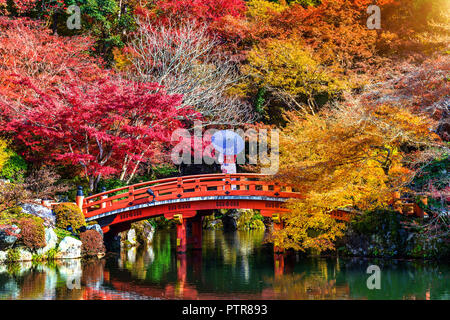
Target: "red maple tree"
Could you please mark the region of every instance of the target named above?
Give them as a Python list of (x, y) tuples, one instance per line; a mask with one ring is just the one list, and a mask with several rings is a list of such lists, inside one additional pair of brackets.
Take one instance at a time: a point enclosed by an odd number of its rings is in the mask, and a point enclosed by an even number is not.
[(35, 93), (28, 103), (19, 106), (0, 100), (0, 109), (3, 122), (1, 131), (12, 133), (16, 143), (24, 145), (28, 150), (26, 157), (33, 156), (42, 159), (81, 166), (84, 174), (89, 180), (90, 189), (94, 190), (102, 177), (118, 175), (123, 181), (135, 174), (139, 164), (143, 161), (157, 162), (170, 151), (171, 141), (171, 134), (175, 129), (184, 127), (187, 122), (200, 116), (189, 107), (180, 108), (182, 96), (178, 95), (167, 95), (162, 88), (155, 84), (129, 82), (108, 77), (85, 86), (75, 82), (61, 89), (56, 90), (50, 95), (40, 90), (28, 79), (21, 80), (21, 84), (30, 87)]

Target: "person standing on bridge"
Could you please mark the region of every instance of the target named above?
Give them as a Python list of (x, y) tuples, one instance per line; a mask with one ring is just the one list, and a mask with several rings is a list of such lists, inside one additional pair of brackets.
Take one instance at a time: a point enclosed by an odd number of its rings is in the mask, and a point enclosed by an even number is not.
[[(218, 161), (221, 165), (221, 169), (222, 173), (227, 174), (233, 174), (237, 173), (236, 162), (237, 154), (243, 151), (245, 145), (244, 141), (241, 136), (230, 130), (222, 130), (217, 132), (212, 136), (211, 141), (215, 149), (218, 153)], [(232, 190), (236, 190), (236, 186), (232, 184)]]

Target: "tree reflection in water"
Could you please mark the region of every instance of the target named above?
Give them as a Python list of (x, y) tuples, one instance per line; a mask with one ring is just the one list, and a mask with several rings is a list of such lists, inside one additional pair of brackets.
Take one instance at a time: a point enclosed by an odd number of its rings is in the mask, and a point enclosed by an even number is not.
[[(232, 233), (224, 233), (220, 231), (204, 231), (202, 250), (190, 250), (185, 254), (179, 255), (174, 252), (176, 236), (169, 232), (156, 232), (152, 246), (124, 250), (118, 255), (109, 255), (107, 259), (85, 261), (73, 260), (39, 263), (0, 264), (0, 299), (156, 299), (160, 298), (195, 299), (359, 299), (450, 299), (449, 266), (443, 263), (416, 261), (320, 258), (301, 257), (292, 252), (274, 256), (271, 245), (263, 244), (265, 233), (260, 231), (240, 231)], [(381, 269), (381, 290), (369, 290), (365, 284), (369, 275), (365, 272), (370, 264), (377, 264)]]

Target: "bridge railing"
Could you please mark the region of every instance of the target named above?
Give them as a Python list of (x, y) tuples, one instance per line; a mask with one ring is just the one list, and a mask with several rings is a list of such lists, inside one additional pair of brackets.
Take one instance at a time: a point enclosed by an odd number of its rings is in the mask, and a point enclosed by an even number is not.
[[(209, 174), (205, 175), (198, 175), (178, 177), (164, 179), (140, 183), (107, 191), (87, 197), (83, 201), (83, 212), (86, 217), (89, 217), (114, 210), (127, 207), (137, 203), (149, 202), (153, 200), (158, 201), (188, 198), (212, 196), (261, 196), (283, 198), (302, 198), (301, 190), (293, 190), (290, 186), (268, 180), (267, 176), (259, 174)], [(154, 199), (147, 191), (150, 188), (154, 195)]]

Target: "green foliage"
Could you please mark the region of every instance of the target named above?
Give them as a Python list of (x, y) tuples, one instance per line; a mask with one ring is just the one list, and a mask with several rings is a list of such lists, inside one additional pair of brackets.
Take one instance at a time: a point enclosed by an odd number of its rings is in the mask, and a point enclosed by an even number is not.
[(147, 242), (147, 235), (149, 234), (151, 227), (152, 229), (152, 224), (148, 221), (146, 220), (142, 220), (144, 221), (140, 221), (133, 223), (132, 222), (131, 228), (135, 229), (136, 235), (136, 241), (140, 244), (146, 244)]
[(299, 4), (306, 8), (307, 7), (312, 6), (316, 6), (320, 4), (321, 4), (322, 1), (320, 0), (288, 0), (287, 3), (292, 4)]
[(173, 220), (166, 219), (165, 217), (161, 216), (162, 217), (157, 217), (153, 219), (152, 220), (156, 227), (156, 229), (171, 229), (175, 227), (176, 226), (176, 222)]
[(441, 237), (437, 237), (429, 238), (425, 233), (419, 233), (415, 238), (412, 247), (409, 252), (411, 257), (416, 258), (428, 259), (429, 258), (441, 258), (450, 256), (450, 245), (449, 240)]
[(84, 177), (78, 176), (73, 177), (75, 178), (63, 180), (63, 182), (71, 186), (71, 189), (62, 196), (68, 199), (63, 201), (70, 201), (75, 202), (76, 199), (77, 189), (78, 186), (81, 186), (85, 192), (90, 189), (89, 188), (89, 184), (88, 180)]
[(23, 158), (15, 152), (9, 149), (6, 151), (8, 155), (8, 159), (3, 166), (0, 173), (0, 177), (3, 179), (7, 179), (13, 182), (19, 182), (19, 183), (24, 181), (24, 174), (27, 169), (27, 164)]
[(203, 227), (204, 229), (221, 230), (223, 229), (223, 224), (222, 220), (220, 220), (222, 213), (214, 213), (216, 214), (205, 216), (203, 219)]
[[(425, 166), (421, 170), (415, 177), (412, 183), (412, 188), (419, 192), (425, 190), (432, 189), (437, 194), (441, 194), (444, 198), (445, 192), (446, 187), (447, 189), (450, 182), (449, 178), (450, 164), (449, 154), (445, 154), (440, 158), (434, 159)], [(428, 204), (436, 208), (441, 208), (445, 203), (443, 204), (439, 196), (434, 197), (428, 197)]]
[(0, 213), (0, 224), (11, 224), (18, 219), (31, 216), (32, 215), (27, 214), (23, 212), (21, 207), (17, 206), (18, 207), (13, 207), (8, 209), (1, 212)]
[(10, 262), (8, 263), (19, 261), (20, 259), (20, 250), (17, 248), (11, 248), (13, 249), (9, 249), (7, 252), (6, 262)]
[(265, 228), (263, 221), (263, 217), (258, 213), (256, 213), (252, 210), (246, 210), (242, 212), (237, 221), (237, 229), (240, 230), (266, 229)]
[(56, 254), (58, 253), (58, 249), (57, 248), (53, 248), (49, 250), (48, 250), (46, 254), (46, 258), (47, 260), (51, 260), (51, 261), (55, 260)]
[(401, 227), (399, 214), (395, 212), (386, 210), (378, 210), (369, 212), (360, 216), (356, 216), (351, 223), (351, 227), (357, 232), (361, 234), (370, 234), (386, 232), (390, 232), (396, 234)]
[(111, 190), (122, 187), (127, 185), (127, 183), (126, 182), (116, 178), (112, 178), (108, 179), (105, 179), (99, 182), (97, 192), (101, 192), (102, 188), (104, 188), (107, 190)]
[(162, 164), (162, 165), (152, 167), (152, 173), (150, 181), (152, 180), (161, 179), (168, 177), (170, 177), (177, 173), (177, 169), (174, 167), (166, 164)]
[(264, 113), (264, 106), (265, 100), (264, 96), (266, 92), (266, 90), (264, 87), (260, 87), (257, 92), (256, 95), (255, 99), (255, 103), (254, 108), (257, 113), (262, 114)]
[(85, 221), (84, 216), (78, 206), (72, 203), (62, 203), (55, 206), (53, 210), (54, 210), (56, 217), (56, 226), (59, 228), (66, 229), (70, 226), (72, 227), (74, 232), (81, 227), (85, 225)]
[(72, 236), (71, 232), (67, 231), (67, 230), (56, 227), (54, 230), (58, 238), (58, 243), (62, 241), (65, 237), (70, 237), (77, 238)]
[(41, 254), (33, 254), (32, 257), (32, 261), (35, 262), (41, 262), (45, 260), (46, 260), (46, 256)]
[(415, 220), (387, 210), (376, 210), (365, 214), (356, 218), (351, 222), (344, 241), (344, 246), (340, 248), (340, 251), (345, 254), (360, 256), (379, 257), (397, 257), (420, 258), (430, 259), (448, 257), (450, 254), (450, 243), (446, 237), (445, 229), (443, 233), (439, 226), (434, 227), (431, 235), (427, 223), (419, 219)]
[(87, 222), (87, 226), (90, 226), (98, 224), (98, 222), (94, 220), (92, 221)]

